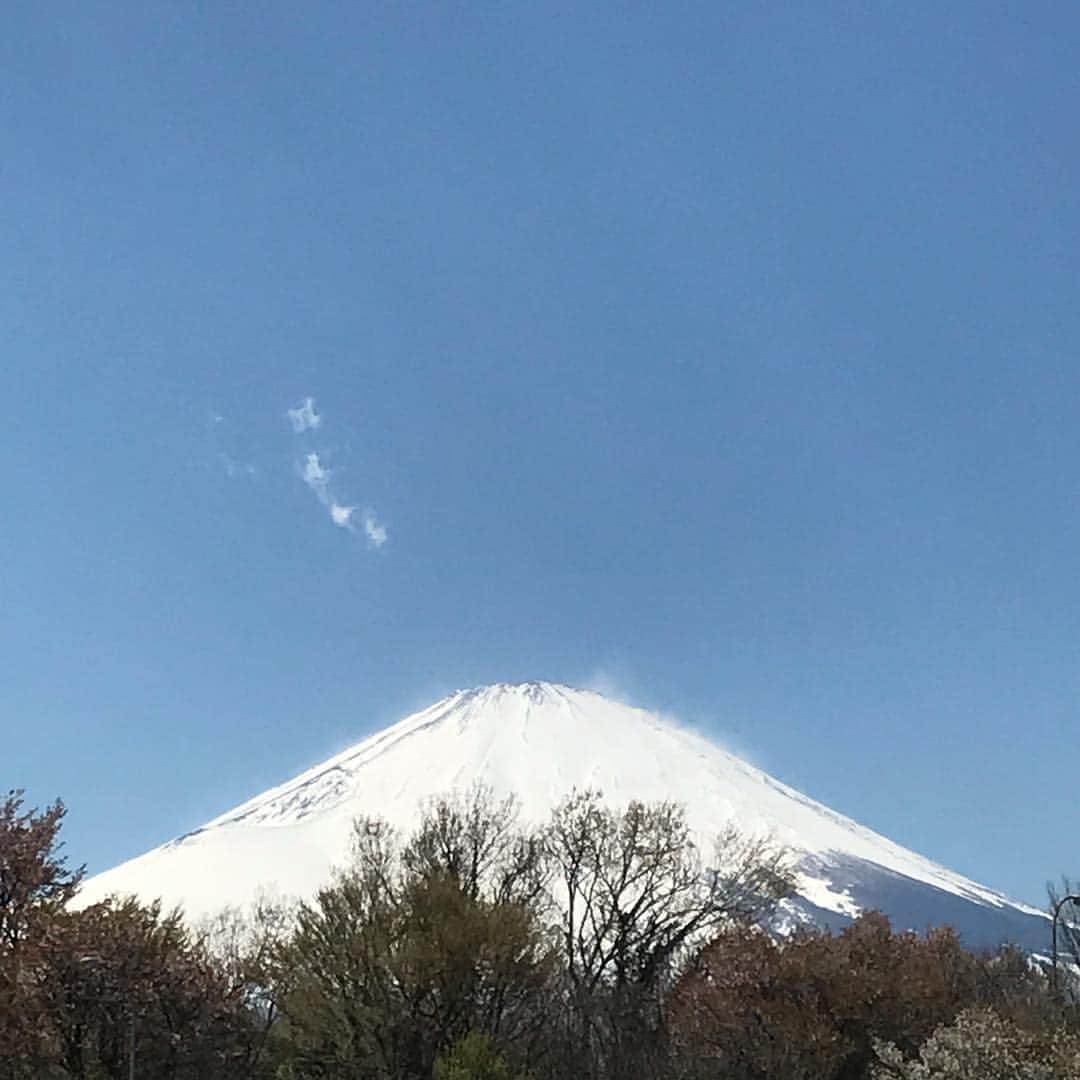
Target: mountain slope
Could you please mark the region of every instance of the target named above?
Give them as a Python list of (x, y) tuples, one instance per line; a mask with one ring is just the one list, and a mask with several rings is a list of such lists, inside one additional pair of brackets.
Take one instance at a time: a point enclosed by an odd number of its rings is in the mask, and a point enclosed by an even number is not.
[(947, 870), (811, 800), (699, 736), (647, 712), (613, 702), (597, 694), (547, 683), (485, 687), (456, 693), (178, 839), (85, 882), (80, 899), (88, 903), (110, 893), (131, 893), (181, 904), (194, 919), (230, 904), (245, 905), (261, 890), (306, 897), (347, 857), (352, 819), (361, 814), (378, 815), (408, 831), (423, 800), (482, 781), (501, 793), (516, 794), (526, 821), (544, 821), (553, 805), (575, 788), (598, 787), (612, 804), (673, 798), (682, 802), (703, 846), (730, 821), (746, 832), (769, 835), (791, 851), (799, 867), (798, 896), (786, 907), (789, 917), (840, 926), (860, 910), (874, 906), (887, 912), (897, 925), (916, 928), (947, 922), (957, 926), (973, 946), (1007, 941), (1042, 950), (1048, 937), (1044, 915)]

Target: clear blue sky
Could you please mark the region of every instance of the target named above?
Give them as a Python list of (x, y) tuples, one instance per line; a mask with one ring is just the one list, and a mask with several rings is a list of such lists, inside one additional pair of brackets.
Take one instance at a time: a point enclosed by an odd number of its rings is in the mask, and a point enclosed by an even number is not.
[(69, 852), (98, 870), (176, 834), (456, 687), (532, 677), (605, 686), (701, 726), (786, 781), (909, 846), (1018, 897), (1039, 901), (1046, 878), (1080, 870), (1075, 801), (1080, 755), (1080, 14), (1076, 3), (664, 4), (145, 4), (10, 5), (0, 46), (0, 356), (5, 376), (0, 541), (0, 785), (69, 802)]

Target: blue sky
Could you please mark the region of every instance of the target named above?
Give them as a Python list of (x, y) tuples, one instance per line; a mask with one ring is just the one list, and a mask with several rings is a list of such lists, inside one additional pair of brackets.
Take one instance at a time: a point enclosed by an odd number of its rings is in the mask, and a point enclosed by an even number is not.
[(901, 842), (1017, 897), (1040, 901), (1046, 878), (1080, 871), (1071, 798), (1080, 770), (1080, 45), (1080, 10), (1073, 4), (292, 5), (19, 4), (5, 13), (0, 100), (0, 361), (5, 378), (0, 545), (0, 785), (69, 802), (68, 849), (95, 870), (147, 849), (458, 686), (531, 678), (600, 685), (693, 722), (780, 777)]

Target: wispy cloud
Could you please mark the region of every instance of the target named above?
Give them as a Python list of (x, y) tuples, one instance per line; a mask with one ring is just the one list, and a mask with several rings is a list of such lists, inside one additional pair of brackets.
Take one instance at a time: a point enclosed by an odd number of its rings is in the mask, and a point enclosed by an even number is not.
[(334, 524), (340, 527), (353, 531), (354, 528), (352, 518), (356, 508), (352, 506), (348, 506), (334, 502), (329, 505), (330, 516)]
[(368, 511), (364, 513), (363, 524), (364, 532), (370, 545), (377, 549), (382, 548), (387, 542), (389, 538), (388, 527), (377, 519), (373, 511)]
[[(299, 466), (300, 477), (326, 509), (334, 526), (356, 533), (356, 521), (357, 507), (340, 501), (334, 497), (331, 489), (332, 471), (325, 465), (317, 452), (310, 452)], [(365, 510), (362, 516), (362, 528), (370, 546), (380, 548), (387, 543), (389, 536), (388, 528), (377, 519), (373, 511)]]
[[(332, 523), (337, 527), (354, 534), (358, 532), (358, 523), (369, 545), (376, 549), (382, 548), (389, 540), (389, 531), (386, 525), (378, 519), (373, 510), (366, 509), (360, 515), (356, 506), (342, 500), (334, 490), (333, 471), (324, 462), (318, 451), (309, 451), (297, 465), (298, 474), (326, 510)], [(287, 415), (295, 433), (299, 435), (319, 427), (322, 421), (321, 415), (315, 411), (314, 398), (308, 397), (298, 406), (287, 410)]]
[(582, 682), (582, 686), (611, 699), (629, 704), (633, 703), (631, 694), (627, 685), (628, 680), (624, 671), (620, 674), (613, 671), (610, 665), (595, 667)]
[(318, 453), (313, 452), (308, 454), (301, 468), (302, 479), (324, 504), (328, 505), (330, 501), (328, 492), (330, 477), (330, 471), (323, 466)]
[(219, 459), (226, 474), (230, 478), (253, 478), (259, 472), (254, 464), (238, 460), (223, 452), (219, 454)]
[(301, 434), (309, 430), (317, 429), (322, 424), (322, 418), (315, 408), (314, 399), (308, 395), (298, 406), (287, 410), (287, 416), (295, 433)]

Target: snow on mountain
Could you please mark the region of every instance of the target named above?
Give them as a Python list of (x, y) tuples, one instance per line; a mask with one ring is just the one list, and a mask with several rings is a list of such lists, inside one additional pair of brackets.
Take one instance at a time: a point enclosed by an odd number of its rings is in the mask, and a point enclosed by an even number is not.
[(306, 898), (347, 858), (352, 821), (359, 815), (377, 815), (408, 832), (423, 800), (480, 782), (519, 798), (523, 820), (540, 822), (571, 789), (597, 788), (612, 805), (674, 798), (686, 806), (688, 819), (706, 852), (710, 838), (732, 821), (744, 832), (769, 836), (790, 851), (798, 866), (798, 895), (786, 904), (788, 918), (839, 927), (864, 908), (884, 909), (898, 926), (920, 929), (943, 922), (956, 926), (973, 946), (1011, 941), (1037, 951), (1045, 947), (1048, 925), (1044, 914), (939, 866), (797, 792), (694, 733), (646, 711), (611, 701), (598, 694), (544, 682), (462, 690), (179, 838), (85, 882), (79, 899), (85, 904), (117, 892), (181, 905), (193, 919), (231, 905), (246, 906), (259, 892)]

